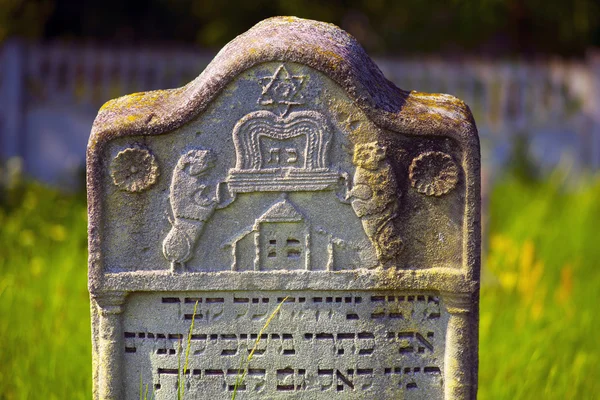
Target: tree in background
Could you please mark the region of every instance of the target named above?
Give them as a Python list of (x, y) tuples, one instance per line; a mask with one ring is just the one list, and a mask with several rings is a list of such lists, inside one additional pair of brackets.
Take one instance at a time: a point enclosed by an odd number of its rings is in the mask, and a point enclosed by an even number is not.
[(43, 35), (46, 23), (53, 10), (53, 4), (52, 0), (0, 0), (0, 42), (11, 36), (17, 36), (31, 38), (39, 37)]
[(0, 39), (9, 35), (41, 36), (47, 38), (85, 38), (122, 43), (153, 43), (176, 42), (195, 43), (205, 47), (218, 48), (262, 19), (276, 15), (292, 15), (335, 23), (351, 33), (372, 53), (483, 53), (493, 55), (529, 55), (551, 53), (566, 55), (582, 55), (588, 46), (600, 46), (600, 4), (595, 0), (427, 0), (227, 0), (80, 0), (0, 0)]

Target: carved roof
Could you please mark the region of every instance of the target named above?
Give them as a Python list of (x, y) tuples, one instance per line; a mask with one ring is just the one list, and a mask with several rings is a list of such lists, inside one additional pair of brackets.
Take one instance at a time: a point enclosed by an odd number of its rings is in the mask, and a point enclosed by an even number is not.
[(273, 205), (259, 217), (258, 217), (253, 225), (246, 228), (225, 242), (221, 247), (233, 246), (235, 245), (249, 234), (253, 232), (258, 232), (260, 223), (269, 222), (300, 222), (304, 220), (304, 217), (294, 204), (286, 198), (284, 198)]
[(258, 218), (257, 222), (298, 222), (304, 219), (303, 215), (301, 214), (291, 202), (286, 199), (283, 199), (272, 206), (262, 215)]

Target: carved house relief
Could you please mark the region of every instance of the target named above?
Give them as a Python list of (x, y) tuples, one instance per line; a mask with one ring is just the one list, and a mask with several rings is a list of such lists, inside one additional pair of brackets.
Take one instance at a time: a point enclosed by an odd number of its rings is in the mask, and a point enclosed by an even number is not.
[(306, 217), (289, 199), (283, 198), (274, 204), (257, 219), (253, 225), (245, 229), (225, 243), (223, 247), (230, 249), (232, 256), (232, 262), (231, 269), (236, 271), (249, 270), (295, 270), (332, 269), (335, 262), (334, 257), (334, 246), (339, 248), (339, 252), (344, 251), (356, 252), (358, 248), (354, 246), (347, 246), (346, 242), (329, 233), (322, 228), (314, 225)]

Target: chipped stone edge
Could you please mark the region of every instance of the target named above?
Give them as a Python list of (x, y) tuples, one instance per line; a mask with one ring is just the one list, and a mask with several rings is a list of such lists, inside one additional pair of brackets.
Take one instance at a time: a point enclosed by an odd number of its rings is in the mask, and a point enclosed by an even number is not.
[[(111, 338), (102, 339), (102, 314), (115, 315), (111, 293), (102, 270), (101, 234), (102, 226), (102, 173), (106, 168), (101, 157), (108, 142), (120, 137), (164, 134), (179, 128), (201, 114), (208, 106), (237, 75), (258, 64), (274, 61), (288, 61), (306, 65), (326, 75), (340, 86), (363, 112), (379, 127), (403, 134), (419, 136), (446, 136), (458, 141), (463, 151), (462, 166), (465, 172), (465, 209), (463, 223), (463, 261), (462, 274), (448, 279), (462, 281), (458, 286), (467, 290), (459, 295), (442, 290), (442, 294), (458, 305), (452, 307), (453, 325), (448, 327), (448, 336), (462, 345), (458, 354), (447, 354), (448, 370), (445, 379), (445, 399), (475, 399), (477, 390), (477, 356), (480, 259), (480, 156), (477, 129), (470, 110), (464, 102), (450, 95), (409, 92), (400, 89), (388, 81), (354, 38), (334, 25), (291, 17), (274, 17), (261, 22), (245, 33), (237, 37), (222, 49), (200, 76), (181, 88), (138, 93), (111, 100), (102, 107), (94, 122), (87, 150), (88, 224), (89, 250), (89, 289), (93, 299), (92, 308), (93, 327), (100, 336), (99, 343), (94, 343), (94, 361), (100, 364), (100, 371), (94, 371), (94, 375), (99, 374), (100, 385), (94, 385), (94, 397), (118, 398), (119, 380), (107, 383), (102, 371), (106, 371), (103, 344), (111, 346)], [(399, 279), (394, 273), (385, 272), (382, 281)], [(472, 366), (469, 371), (461, 371), (461, 366), (466, 363)], [(111, 299), (106, 306), (102, 304), (107, 296)], [(117, 296), (124, 303), (126, 294)], [(444, 275), (441, 270), (431, 273)], [(389, 283), (382, 286), (395, 286)]]

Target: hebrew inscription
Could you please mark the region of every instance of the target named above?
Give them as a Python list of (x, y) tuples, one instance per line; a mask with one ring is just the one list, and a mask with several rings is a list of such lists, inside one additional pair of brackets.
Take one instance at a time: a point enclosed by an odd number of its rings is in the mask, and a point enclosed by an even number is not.
[[(204, 398), (230, 399), (236, 380), (247, 367), (248, 372), (238, 389), (239, 393), (252, 393), (263, 398), (293, 398), (325, 399), (334, 398), (348, 399), (376, 398), (380, 400), (402, 398), (440, 398), (443, 391), (443, 366), (445, 338), (448, 314), (436, 293), (358, 292), (304, 292), (228, 292), (164, 293), (133, 295), (126, 308), (122, 351), (131, 384), (127, 389), (127, 399), (138, 396), (140, 377), (153, 387), (157, 399), (173, 399), (177, 392), (178, 379), (183, 379), (190, 397), (201, 393)], [(259, 339), (262, 326), (287, 295), (286, 300)], [(189, 347), (189, 370), (182, 373), (179, 361)], [(139, 318), (150, 311), (162, 314), (161, 320)], [(254, 359), (247, 366), (242, 363), (254, 347)], [(192, 318), (195, 325), (187, 341)]]

